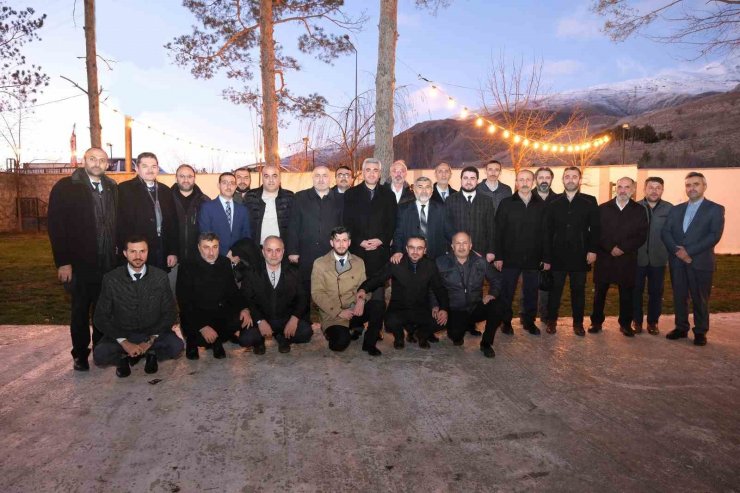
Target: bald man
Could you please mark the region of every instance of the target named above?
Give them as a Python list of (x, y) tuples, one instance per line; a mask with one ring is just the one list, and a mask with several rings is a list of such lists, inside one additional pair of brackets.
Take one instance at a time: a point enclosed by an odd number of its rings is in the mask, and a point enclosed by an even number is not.
[(294, 197), (294, 192), (281, 188), (281, 179), (279, 167), (271, 165), (265, 165), (261, 172), (262, 186), (248, 191), (245, 196), (245, 205), (249, 212), (252, 237), (257, 245), (262, 245), (265, 238), (271, 235), (286, 238)]

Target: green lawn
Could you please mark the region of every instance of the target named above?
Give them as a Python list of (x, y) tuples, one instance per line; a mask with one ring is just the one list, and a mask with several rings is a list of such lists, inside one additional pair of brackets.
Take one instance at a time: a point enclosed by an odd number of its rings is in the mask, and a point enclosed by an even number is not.
[[(48, 237), (44, 234), (22, 234), (0, 234), (0, 324), (69, 324), (69, 299), (56, 278), (56, 269), (53, 263)], [(740, 256), (719, 256), (718, 269), (715, 274), (711, 305), (712, 312), (740, 312)], [(607, 315), (616, 315), (618, 308), (617, 290), (612, 288), (607, 303)], [(670, 283), (667, 279), (664, 301), (664, 313), (672, 313), (673, 307)], [(561, 312), (561, 316), (570, 316), (569, 294), (566, 282)], [(592, 301), (592, 284), (589, 278), (587, 289), (586, 314), (589, 314)], [(516, 306), (514, 312), (518, 313)]]

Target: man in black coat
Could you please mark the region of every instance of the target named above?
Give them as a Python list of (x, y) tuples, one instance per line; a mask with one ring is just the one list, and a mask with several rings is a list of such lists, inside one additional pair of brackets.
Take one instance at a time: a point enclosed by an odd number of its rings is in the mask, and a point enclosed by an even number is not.
[(311, 292), (310, 286), (311, 272), (314, 261), (328, 252), (331, 248), (327, 240), (333, 228), (342, 224), (342, 216), (343, 200), (339, 195), (330, 193), (330, 170), (324, 166), (316, 166), (312, 173), (313, 188), (296, 192), (286, 239), (286, 250), (290, 263), (298, 265), (306, 294)]
[(251, 173), (249, 168), (245, 166), (237, 169), (233, 172), (236, 179), (236, 189), (233, 198), (234, 202), (245, 205), (247, 192), (250, 190), (251, 182)]
[(407, 171), (407, 167), (404, 160), (397, 160), (390, 166), (390, 181), (384, 186), (393, 193), (397, 205), (399, 206), (414, 201), (414, 194), (411, 187), (406, 181)]
[(539, 335), (540, 331), (536, 324), (539, 271), (543, 258), (543, 250), (544, 238), (543, 229), (545, 210), (545, 203), (532, 189), (534, 182), (534, 174), (528, 170), (521, 170), (516, 177), (517, 191), (512, 196), (502, 200), (496, 214), (496, 239), (494, 251), (496, 258), (493, 265), (503, 274), (501, 298), (505, 308), (502, 332), (512, 334), (511, 320), (513, 315), (512, 304), (520, 275), (522, 279), (523, 301), (523, 316), (521, 321), (524, 329), (534, 335)]
[[(178, 222), (179, 242), (178, 263), (182, 263), (198, 258), (199, 254), (198, 249), (198, 213), (202, 204), (210, 200), (201, 190), (195, 182), (196, 173), (193, 167), (187, 164), (181, 164), (176, 171), (176, 181), (171, 188)], [(169, 273), (171, 288), (175, 291), (179, 265), (175, 265)]]
[[(71, 295), (71, 317), (70, 330), (72, 345), (73, 368), (78, 371), (89, 371), (90, 319), (100, 292), (103, 275), (116, 265), (116, 246), (115, 241), (117, 202), (117, 184), (103, 173), (108, 166), (108, 155), (100, 148), (90, 148), (83, 155), (83, 168), (76, 169), (73, 174), (58, 181), (51, 190), (48, 208), (48, 232), (59, 281), (70, 287)], [(92, 336), (93, 347), (100, 339), (102, 335), (93, 323)]]
[(469, 165), (461, 171), (461, 188), (460, 192), (452, 195), (444, 204), (448, 214), (448, 220), (454, 232), (465, 231), (470, 235), (473, 243), (473, 251), (484, 257), (488, 263), (494, 261), (494, 220), (496, 210), (491, 196), (479, 192), (476, 188), (478, 180), (478, 169)]
[(500, 202), (506, 198), (512, 196), (512, 188), (498, 180), (502, 170), (502, 164), (496, 160), (491, 160), (486, 163), (486, 180), (482, 182), (477, 186), (477, 190), (481, 193), (491, 197), (495, 208), (498, 209)]
[(249, 213), (252, 238), (257, 245), (261, 245), (266, 237), (271, 235), (286, 238), (293, 204), (294, 192), (281, 188), (280, 171), (277, 166), (265, 165), (262, 171), (262, 186), (248, 191), (245, 198), (245, 204)]
[(176, 291), (180, 314), (181, 329), (186, 342), (186, 357), (191, 360), (199, 359), (198, 346), (212, 348), (214, 358), (220, 359), (226, 356), (223, 344), (245, 325), (243, 321), (248, 317), (249, 313), (246, 309), (246, 303), (240, 293), (234, 278), (230, 259), (219, 254), (219, 237), (213, 232), (204, 232), (199, 235), (197, 246), (198, 250), (198, 258), (192, 258), (181, 264)]
[(168, 271), (177, 264), (179, 249), (179, 237), (177, 215), (171, 189), (157, 181), (159, 170), (156, 154), (145, 152), (136, 157), (136, 177), (120, 184), (119, 191), (117, 234), (119, 251), (123, 251), (126, 239), (135, 235), (144, 235), (149, 246), (148, 264)]
[(440, 162), (435, 169), (435, 177), (436, 181), (433, 187), (433, 194), (430, 200), (444, 204), (449, 196), (457, 192), (457, 190), (448, 185), (452, 172), (450, 165), (445, 162)]
[(574, 333), (579, 336), (585, 336), (583, 324), (585, 305), (585, 287), (587, 272), (595, 261), (601, 227), (598, 205), (595, 197), (580, 192), (581, 170), (576, 166), (565, 168), (562, 178), (565, 192), (557, 197), (546, 207), (545, 228), (544, 262), (550, 264), (553, 278), (553, 284), (549, 295), (547, 311), (548, 316), (547, 325), (547, 333), (555, 333), (566, 276), (570, 278), (570, 291)]
[(442, 325), (446, 322), (449, 305), (447, 293), (443, 285), (435, 262), (425, 256), (426, 248), (426, 239), (416, 236), (410, 236), (405, 243), (407, 256), (397, 263), (389, 262), (378, 274), (364, 282), (358, 290), (358, 296), (363, 297), (366, 292), (371, 292), (382, 286), (391, 278), (393, 287), (390, 302), (385, 313), (385, 330), (394, 334), (394, 348), (401, 350), (404, 346), (404, 326), (414, 326), (419, 347), (426, 349), (430, 348), (429, 339), (434, 329), (434, 321), (429, 300), (429, 291), (433, 292), (438, 303), (435, 318)]
[(589, 333), (599, 333), (605, 320), (604, 309), (609, 286), (615, 283), (619, 289), (619, 320), (620, 330), (625, 336), (634, 337), (634, 331), (631, 326), (633, 314), (633, 290), (636, 278), (638, 249), (647, 240), (648, 224), (644, 208), (631, 199), (635, 191), (635, 181), (627, 176), (616, 181), (617, 194), (615, 198), (599, 206), (601, 225), (601, 230), (594, 273), (595, 292)]
[(264, 263), (248, 273), (246, 278), (242, 283), (242, 289), (250, 314), (246, 321), (248, 329), (241, 332), (239, 341), (242, 346), (253, 348), (254, 354), (259, 355), (265, 354), (265, 338), (273, 336), (278, 344), (279, 353), (289, 353), (292, 343), (308, 343), (313, 333), (310, 323), (303, 318), (309, 302), (309, 294), (305, 292), (298, 270), (295, 266), (283, 261), (284, 253), (284, 243), (279, 237), (270, 236), (264, 239), (262, 250)]
[(416, 200), (399, 206), (393, 243), (394, 253), (391, 260), (395, 263), (399, 263), (406, 248), (407, 239), (413, 236), (419, 236), (426, 239), (426, 255), (433, 260), (446, 253), (449, 247), (452, 233), (443, 204), (431, 201), (432, 183), (428, 177), (418, 177), (414, 184), (414, 192)]

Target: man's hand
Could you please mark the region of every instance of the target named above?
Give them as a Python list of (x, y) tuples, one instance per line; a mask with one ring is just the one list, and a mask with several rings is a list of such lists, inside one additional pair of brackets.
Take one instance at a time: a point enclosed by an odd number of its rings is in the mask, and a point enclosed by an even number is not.
[(617, 246), (614, 246), (610, 253), (611, 253), (612, 256), (617, 257), (621, 256), (625, 253)]
[(403, 254), (399, 252), (392, 255), (390, 259), (390, 262), (394, 264), (399, 264), (401, 261), (403, 257)]
[(487, 253), (486, 256), (486, 261), (489, 263), (494, 262), (495, 258), (495, 254), (491, 253)]
[(362, 316), (364, 309), (365, 304), (365, 300), (364, 298), (362, 299), (358, 299), (352, 312), (354, 316)]
[(176, 255), (168, 255), (167, 258), (167, 267), (173, 268), (176, 264), (177, 266), (178, 259)]
[(130, 357), (135, 357), (139, 356), (143, 354), (139, 345), (132, 343), (128, 340), (120, 341), (121, 346), (128, 355)]
[(250, 327), (252, 326), (253, 322), (250, 310), (246, 308), (242, 310), (241, 311), (239, 315), (241, 323), (241, 328)]
[(226, 255), (229, 260), (230, 260), (232, 264), (236, 264), (240, 262), (240, 257), (236, 255), (233, 254), (231, 250), (229, 250)]
[(495, 297), (491, 295), (484, 295), (482, 299), (483, 304), (487, 304), (486, 305), (491, 301), (495, 299)]
[(366, 301), (367, 297), (367, 292), (363, 289), (359, 289), (356, 293), (355, 297), (356, 301)]
[(298, 325), (299, 319), (295, 316), (291, 316), (284, 329), (284, 335), (286, 339), (291, 339), (295, 335)]
[(153, 343), (148, 340), (143, 342), (139, 343), (140, 354), (144, 354), (150, 349), (153, 344)]
[(495, 261), (494, 262), (494, 267), (499, 271), (501, 271), (503, 267), (503, 261), (499, 260)]
[(442, 326), (446, 325), (448, 318), (448, 312), (445, 310), (438, 309), (438, 307), (435, 307), (437, 310), (436, 314), (433, 314), (434, 317), (437, 323), (441, 326)]
[(261, 334), (264, 338), (267, 338), (271, 336), (273, 331), (272, 332), (272, 328), (270, 325), (267, 321), (263, 319), (264, 320), (259, 321), (258, 328)]
[(299, 261), (300, 256), (298, 255), (289, 255), (288, 258), (289, 262), (295, 264), (297, 264)]
[(354, 315), (354, 311), (351, 309), (344, 309), (338, 314), (339, 318), (346, 320), (351, 320)]
[(588, 265), (589, 265), (593, 264), (596, 260), (597, 258), (597, 254), (593, 252), (588, 252), (586, 256), (586, 261)]
[(70, 282), (72, 278), (72, 265), (63, 265), (58, 268), (58, 277), (59, 281), (63, 283)]
[(687, 252), (683, 246), (678, 246), (676, 253), (676, 256), (683, 261), (688, 264), (692, 262), (692, 259)]
[(542, 267), (544, 271), (549, 271), (551, 268), (551, 264), (549, 263), (544, 263), (543, 262)]
[(200, 332), (207, 343), (212, 344), (218, 338), (218, 334), (211, 326), (206, 326), (202, 328), (201, 327)]

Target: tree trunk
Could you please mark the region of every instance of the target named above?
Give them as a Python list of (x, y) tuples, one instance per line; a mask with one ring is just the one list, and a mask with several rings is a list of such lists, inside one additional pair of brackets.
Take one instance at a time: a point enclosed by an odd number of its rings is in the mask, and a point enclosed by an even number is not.
[(275, 56), (273, 36), (274, 32), (273, 15), (273, 0), (260, 0), (260, 61), (262, 85), (262, 115), (264, 150), (264, 164), (279, 166), (280, 162), (278, 140), (278, 130), (277, 97), (275, 89)]
[(376, 76), (376, 106), (375, 129), (375, 149), (374, 156), (382, 162), (382, 182), (388, 181), (390, 166), (394, 158), (393, 147), (394, 115), (395, 65), (397, 34), (397, 14), (398, 0), (380, 0), (381, 6), (380, 10), (379, 33), (378, 62)]
[(96, 40), (95, 0), (84, 0), (85, 19), (86, 59), (89, 117), (90, 137), (91, 147), (102, 148), (102, 142), (101, 135), (102, 129), (100, 121), (99, 106), (99, 89), (97, 67)]

